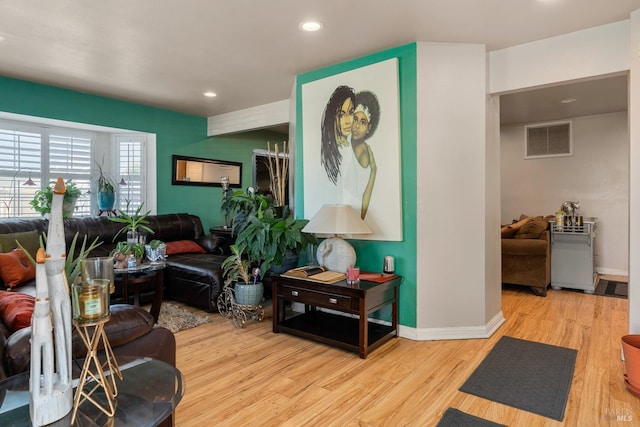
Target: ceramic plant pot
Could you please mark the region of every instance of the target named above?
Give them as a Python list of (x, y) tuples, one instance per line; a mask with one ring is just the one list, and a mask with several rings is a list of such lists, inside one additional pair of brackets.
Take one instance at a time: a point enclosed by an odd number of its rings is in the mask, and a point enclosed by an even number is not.
[(99, 210), (104, 211), (109, 211), (114, 209), (115, 201), (115, 192), (101, 192), (103, 191), (99, 192), (98, 191), (97, 202)]
[(625, 382), (630, 391), (635, 394), (640, 392), (640, 335), (632, 335), (624, 335), (621, 340), (625, 363), (624, 362), (625, 370)]
[(119, 252), (113, 255), (114, 263), (114, 268), (119, 269), (124, 269), (128, 267), (128, 255), (125, 255)]
[(257, 305), (261, 303), (263, 296), (264, 289), (262, 281), (255, 284), (236, 283), (234, 289), (234, 296), (237, 304), (242, 305)]
[(165, 260), (166, 250), (166, 244), (162, 243), (154, 250), (149, 244), (145, 245), (145, 250), (146, 256), (150, 263), (155, 264), (161, 263)]

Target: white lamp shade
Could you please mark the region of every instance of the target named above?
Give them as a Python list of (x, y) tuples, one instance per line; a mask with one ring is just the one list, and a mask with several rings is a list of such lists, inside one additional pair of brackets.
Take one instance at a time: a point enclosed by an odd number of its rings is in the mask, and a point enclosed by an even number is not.
[(318, 234), (335, 235), (369, 234), (373, 232), (352, 207), (348, 205), (323, 205), (316, 214), (302, 230), (304, 232)]

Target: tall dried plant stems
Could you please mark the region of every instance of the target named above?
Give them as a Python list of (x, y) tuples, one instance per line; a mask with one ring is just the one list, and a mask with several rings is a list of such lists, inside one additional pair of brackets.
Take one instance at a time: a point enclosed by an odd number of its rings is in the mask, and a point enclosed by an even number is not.
[(275, 205), (280, 206), (284, 206), (286, 186), (288, 175), (288, 152), (287, 141), (283, 141), (283, 148), (282, 152), (283, 156), (282, 163), (280, 160), (279, 144), (274, 144), (274, 151), (272, 152), (269, 140), (267, 143), (267, 150), (268, 154), (267, 158), (272, 190)]

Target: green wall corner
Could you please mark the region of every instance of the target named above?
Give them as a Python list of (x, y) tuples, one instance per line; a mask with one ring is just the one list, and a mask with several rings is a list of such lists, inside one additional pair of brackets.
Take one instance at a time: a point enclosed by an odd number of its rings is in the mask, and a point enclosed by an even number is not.
[[(296, 89), (298, 102), (296, 108), (296, 122), (301, 125), (296, 126), (296, 153), (302, 153), (303, 145), (301, 90), (303, 84), (393, 58), (398, 58), (400, 113), (401, 163), (403, 238), (402, 242), (351, 240), (358, 257), (358, 264), (362, 271), (381, 272), (384, 255), (394, 256), (396, 272), (404, 277), (400, 290), (399, 313), (399, 321), (401, 325), (415, 328), (417, 324), (416, 289), (417, 280), (416, 237), (416, 225), (417, 163), (416, 159), (417, 145), (417, 50), (415, 42), (394, 48), (296, 76)], [(304, 201), (304, 173), (301, 160), (296, 166), (296, 201)]]
[(173, 154), (187, 155), (224, 160), (239, 161), (243, 163), (242, 187), (247, 188), (252, 183), (252, 148), (266, 148), (266, 141), (270, 138), (275, 141), (277, 137), (268, 132), (250, 132), (236, 136), (220, 137), (207, 137), (207, 118), (89, 94), (51, 86), (0, 76), (0, 111), (25, 115), (149, 133), (156, 135), (157, 173), (157, 213), (187, 212), (201, 217), (206, 232), (210, 226), (222, 224), (223, 220), (220, 212), (221, 192), (218, 187), (191, 187), (171, 185), (171, 160)]

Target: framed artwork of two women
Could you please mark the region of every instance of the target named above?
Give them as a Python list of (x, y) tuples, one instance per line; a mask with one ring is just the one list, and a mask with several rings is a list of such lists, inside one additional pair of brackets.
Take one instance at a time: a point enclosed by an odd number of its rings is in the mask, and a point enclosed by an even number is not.
[(400, 145), (398, 73), (397, 58), (381, 62), (310, 82), (302, 85), (302, 122), (304, 186), (304, 210), (306, 218), (310, 218), (325, 204), (350, 204), (373, 231), (371, 235), (358, 235), (359, 239), (398, 241), (402, 240)]

